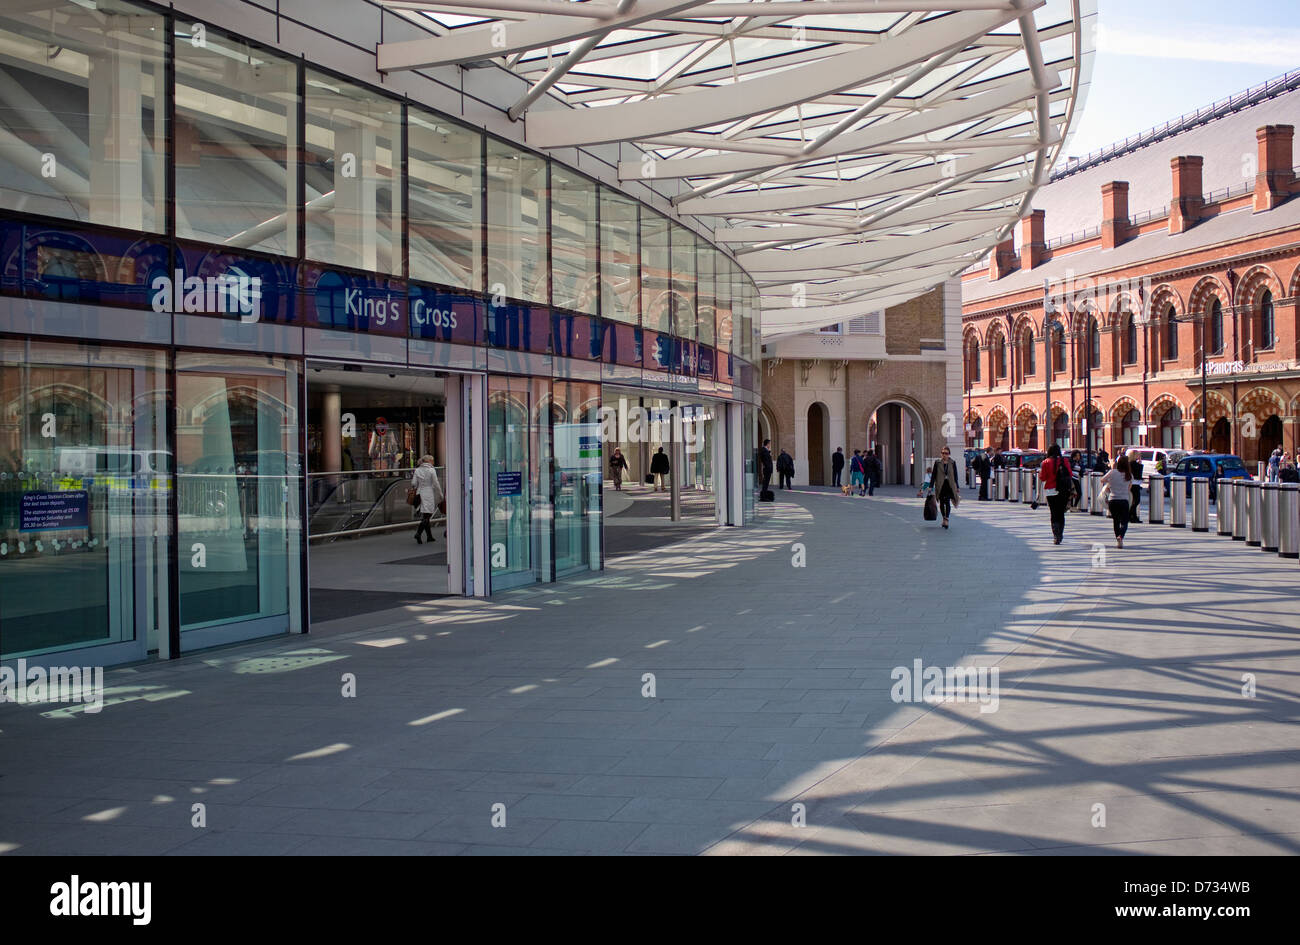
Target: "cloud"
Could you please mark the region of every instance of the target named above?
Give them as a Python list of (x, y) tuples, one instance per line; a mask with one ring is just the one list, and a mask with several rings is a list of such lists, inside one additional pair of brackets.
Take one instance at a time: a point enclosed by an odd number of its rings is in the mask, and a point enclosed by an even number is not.
[(1271, 66), (1285, 70), (1300, 66), (1300, 29), (1284, 27), (1254, 27), (1225, 24), (1159, 23), (1137, 20), (1117, 20), (1108, 25), (1098, 24), (1097, 45), (1099, 52), (1138, 57)]

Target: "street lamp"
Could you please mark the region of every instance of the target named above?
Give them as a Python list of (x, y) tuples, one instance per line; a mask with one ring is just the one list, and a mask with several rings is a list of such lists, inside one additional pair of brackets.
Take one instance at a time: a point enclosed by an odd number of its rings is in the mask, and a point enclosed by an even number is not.
[(1045, 343), (1045, 419), (1044, 424), (1046, 448), (1055, 440), (1052, 422), (1050, 389), (1053, 371), (1052, 347), (1056, 330), (1063, 327), (1060, 321), (1055, 318), (1056, 308), (1050, 297), (1048, 280), (1044, 279), (1043, 302), (1044, 312), (1043, 335)]

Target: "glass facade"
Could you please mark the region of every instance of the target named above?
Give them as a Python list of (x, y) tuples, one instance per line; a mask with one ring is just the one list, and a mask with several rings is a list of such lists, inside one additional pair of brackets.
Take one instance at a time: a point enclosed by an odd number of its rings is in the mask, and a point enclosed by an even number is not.
[(172, 487), (172, 458), (165, 433), (166, 373), (162, 352), (6, 339), (0, 342), (0, 394), (6, 407), (0, 426), (0, 655), (7, 659), (86, 647), (139, 643), (129, 654), (140, 659), (167, 621), (168, 498)]
[(549, 302), (547, 162), (543, 158), (495, 139), (488, 139), (486, 167), (488, 186), (487, 213), (488, 291), (491, 296), (545, 304)]
[[(662, 413), (686, 390), (740, 400), (757, 394), (757, 374), (732, 363), (756, 352), (756, 290), (739, 266), (695, 231), (555, 161), (373, 88), (158, 7), (124, 0), (52, 0), (0, 10), (0, 313), (12, 319), (0, 349), (0, 380), (11, 409), (0, 421), (0, 657), (113, 645), (140, 658), (303, 627), (306, 358), (382, 361), (487, 374), (484, 423), (487, 523), (488, 560), (492, 590), (603, 567), (600, 362), (621, 366)], [(716, 489), (715, 456), (708, 447), (686, 457), (683, 485)], [(683, 423), (710, 436), (717, 405), (698, 398)], [(15, 332), (12, 312), (28, 318)]]
[(90, 12), (77, 3), (10, 4), (0, 10), (0, 169), (0, 205), (17, 211), (148, 232), (163, 231), (166, 199), (163, 90), (166, 20), (161, 13), (131, 4), (100, 0)]
[(183, 238), (290, 256), (297, 253), (298, 98), (296, 62), (265, 53), (237, 39), (203, 32), (200, 40), (200, 24), (178, 19), (176, 53), (174, 150), (176, 173), (176, 235)]

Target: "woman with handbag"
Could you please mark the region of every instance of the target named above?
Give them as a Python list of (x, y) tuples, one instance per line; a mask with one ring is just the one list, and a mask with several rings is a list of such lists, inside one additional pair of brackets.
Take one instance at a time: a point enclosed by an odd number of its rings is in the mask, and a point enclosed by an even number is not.
[(1101, 477), (1102, 489), (1101, 499), (1107, 500), (1116, 539), (1117, 547), (1123, 549), (1123, 541), (1129, 522), (1132, 478), (1127, 456), (1120, 456), (1112, 467)]
[(413, 506), (413, 512), (421, 517), (415, 535), (416, 544), (423, 544), (421, 536), (425, 534), (430, 542), (435, 539), (430, 525), (432, 516), (438, 507), (442, 490), (434, 465), (434, 458), (430, 455), (421, 456), (419, 466), (414, 470), (408, 495), (408, 500)]
[(931, 473), (931, 487), (938, 501), (942, 518), (942, 528), (949, 529), (949, 520), (952, 508), (959, 503), (959, 494), (957, 468), (951, 457), (950, 449), (945, 446), (942, 450), (940, 459), (936, 460)]

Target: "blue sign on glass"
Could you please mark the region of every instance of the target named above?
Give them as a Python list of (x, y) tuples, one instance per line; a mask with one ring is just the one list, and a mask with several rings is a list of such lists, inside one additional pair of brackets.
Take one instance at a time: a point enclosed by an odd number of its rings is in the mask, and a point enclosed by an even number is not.
[(24, 532), (65, 529), (83, 529), (89, 527), (89, 493), (85, 490), (69, 490), (65, 491), (42, 491), (24, 492), (21, 498), (19, 530)]
[(518, 471), (511, 472), (497, 472), (496, 477), (496, 491), (498, 496), (517, 496), (522, 495), (522, 473)]

